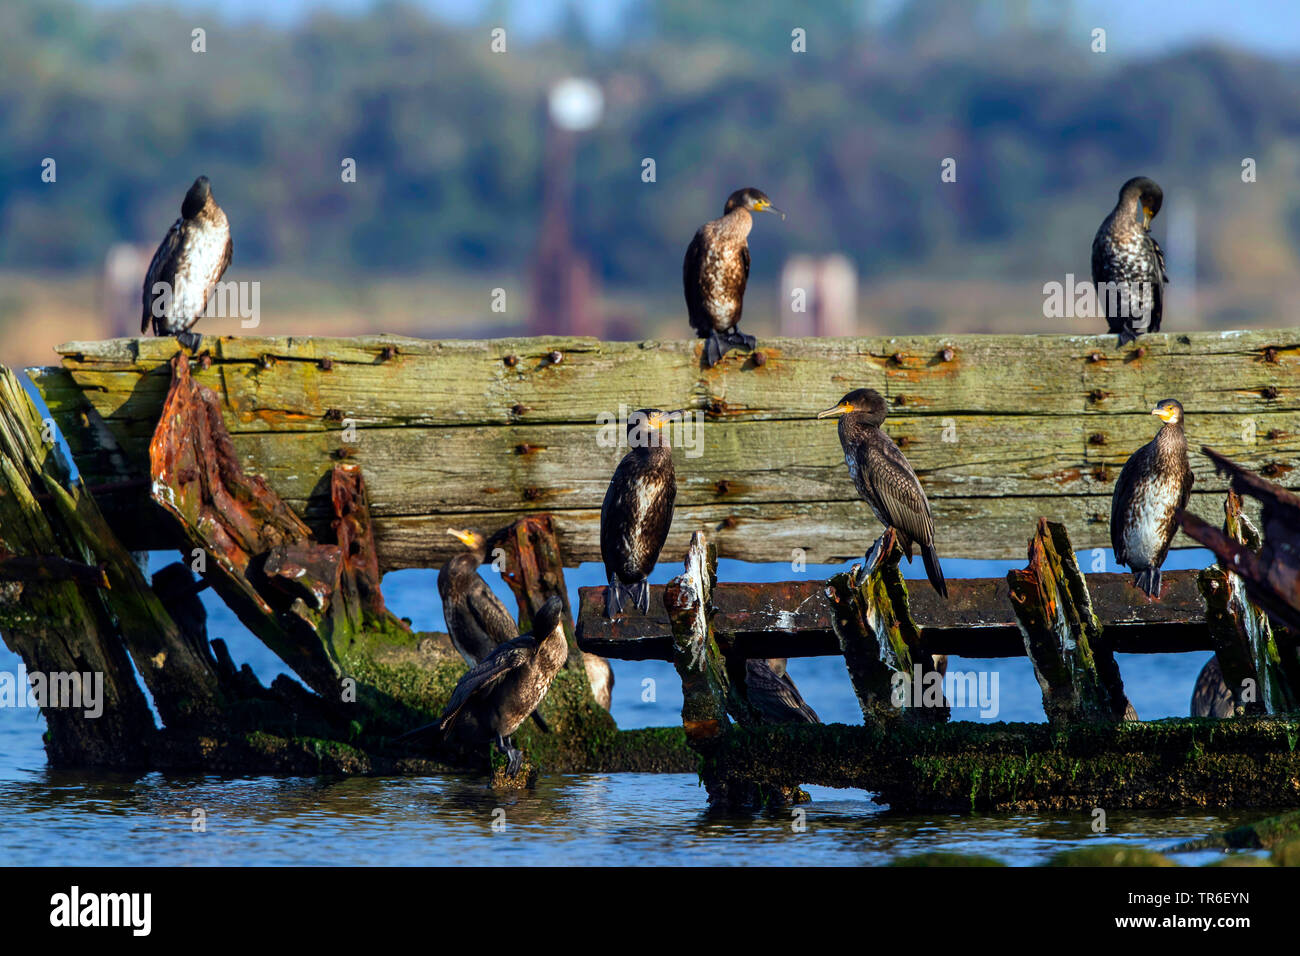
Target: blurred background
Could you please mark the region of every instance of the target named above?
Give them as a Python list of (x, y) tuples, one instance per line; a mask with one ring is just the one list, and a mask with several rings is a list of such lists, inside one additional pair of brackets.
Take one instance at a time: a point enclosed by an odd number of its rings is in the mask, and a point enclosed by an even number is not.
[[(789, 218), (760, 217), (750, 238), (753, 266), (744, 327), (753, 334), (872, 334), (935, 331), (1096, 331), (1102, 323), (1043, 317), (1043, 283), (1088, 276), (1091, 238), (1126, 178), (1145, 173), (1163, 184), (1166, 204), (1153, 229), (1166, 248), (1172, 280), (1165, 329), (1296, 325), (1291, 304), (1300, 297), (1300, 20), (1294, 2), (943, 0), (751, 0), (739, 5), (680, 0), (437, 0), (403, 4), (355, 0), (134, 3), (117, 0), (5, 0), (0, 22), (0, 363), (52, 365), (57, 342), (137, 333), (144, 268), (196, 175), (207, 174), (233, 226), (234, 258), (226, 280), (261, 282), (261, 334), (394, 332), (438, 338), (572, 332), (615, 338), (686, 337), (680, 262), (692, 234), (741, 185), (763, 188)], [(809, 289), (809, 312), (792, 312), (790, 291)], [(1242, 182), (1243, 159), (1255, 160), (1257, 182)], [(42, 181), (44, 159), (55, 160), (56, 180)], [(955, 182), (941, 180), (946, 158), (955, 159)]]

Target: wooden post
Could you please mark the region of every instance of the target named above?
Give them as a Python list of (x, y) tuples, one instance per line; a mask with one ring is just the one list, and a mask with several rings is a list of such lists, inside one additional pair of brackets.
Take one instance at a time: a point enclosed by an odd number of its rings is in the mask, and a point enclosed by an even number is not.
[(716, 581), (716, 549), (707, 543), (703, 533), (693, 533), (684, 564), (684, 573), (671, 580), (665, 588), (663, 600), (671, 623), (674, 650), (673, 663), (682, 680), (683, 696), (683, 724), (689, 745), (702, 757), (701, 777), (708, 794), (710, 806), (736, 809), (762, 802), (755, 786), (729, 780), (716, 763), (716, 753), (730, 727), (728, 712), (744, 705), (734, 694), (723, 656), (714, 638), (711, 623), (713, 615), (712, 591)]
[(1113, 655), (1103, 649), (1101, 627), (1093, 610), (1084, 575), (1080, 572), (1064, 526), (1040, 517), (1034, 537), (1029, 542), (1028, 568), (1009, 571), (1007, 577), (1012, 607), (1024, 638), (1025, 647), (1043, 694), (1044, 709), (1051, 723), (1068, 723), (1080, 720), (1122, 720), (1128, 703)]
[[(145, 765), (154, 722), (142, 692), (136, 682), (126, 650), (103, 601), (103, 579), (63, 575), (47, 579), (8, 579), (0, 582), (0, 631), (7, 646), (21, 657), (29, 677), (40, 674), (49, 689), (51, 675), (77, 675), (85, 703), (85, 679), (101, 682), (101, 715), (87, 717), (88, 707), (55, 706), (69, 701), (44, 700), (42, 708), (47, 724), (46, 749), (54, 767), (137, 767)], [(7, 554), (31, 564), (54, 558), (57, 565), (83, 564), (91, 549), (58, 509), (43, 509), (35, 496), (54, 487), (78, 500), (89, 497), (63, 466), (38, 411), (10, 369), (0, 368), (0, 546)], [(25, 703), (29, 687), (19, 681), (8, 693), (22, 696)]]
[(893, 529), (888, 529), (881, 545), (883, 554), (872, 573), (863, 579), (860, 564), (828, 580), (825, 593), (832, 609), (832, 622), (856, 694), (866, 720), (906, 718), (925, 721), (947, 721), (950, 711), (942, 689), (942, 675), (933, 657), (922, 650), (920, 631), (909, 612), (907, 588), (898, 566), (903, 555)]
[[(1268, 616), (1249, 599), (1242, 578), (1231, 570), (1228, 563), (1223, 561), (1201, 571), (1197, 581), (1206, 605), (1206, 619), (1224, 682), (1233, 697), (1234, 712), (1239, 715), (1255, 715), (1290, 710), (1296, 705)], [(1257, 555), (1261, 546), (1260, 536), (1242, 513), (1240, 496), (1230, 488), (1224, 503), (1223, 536)]]

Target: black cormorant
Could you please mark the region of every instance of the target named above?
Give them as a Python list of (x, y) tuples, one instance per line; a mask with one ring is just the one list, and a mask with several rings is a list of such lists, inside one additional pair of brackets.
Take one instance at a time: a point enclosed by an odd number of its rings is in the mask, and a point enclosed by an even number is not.
[(629, 449), (614, 472), (602, 504), (600, 534), (601, 552), (608, 580), (605, 614), (609, 619), (622, 611), (625, 600), (629, 600), (645, 614), (649, 610), (649, 589), (646, 578), (653, 570), (671, 526), (676, 486), (667, 426), (679, 413), (643, 408), (629, 415), (627, 431)]
[(477, 571), (486, 558), (487, 539), (472, 530), (447, 529), (469, 549), (450, 558), (439, 572), (437, 582), (450, 641), (471, 668), (479, 663), (500, 644), (518, 636), (518, 628), (514, 619)]
[[(189, 331), (204, 312), (209, 296), (229, 265), (233, 253), (228, 218), (213, 197), (207, 176), (199, 176), (188, 191), (181, 208), (181, 217), (171, 227), (156, 251), (148, 269), (142, 290), (143, 308), (141, 332), (147, 332), (151, 322), (156, 335), (172, 334), (185, 348), (195, 351), (201, 340), (201, 335)], [(166, 295), (154, 286), (162, 282), (169, 291)], [(156, 301), (160, 315), (154, 315)]]
[(1109, 331), (1119, 334), (1119, 347), (1143, 334), (1160, 330), (1163, 307), (1163, 286), (1168, 281), (1163, 251), (1149, 231), (1150, 223), (1162, 206), (1162, 190), (1153, 180), (1137, 176), (1122, 185), (1116, 206), (1100, 226), (1093, 241), (1091, 267), (1099, 311), (1107, 319)]
[[(839, 415), (838, 432), (848, 469), (860, 496), (867, 502), (878, 519), (888, 528), (894, 528), (910, 564), (913, 543), (919, 546), (929, 581), (937, 592), (947, 598), (947, 589), (934, 543), (933, 521), (927, 498), (910, 464), (900, 449), (881, 429), (887, 414), (885, 399), (873, 389), (858, 389), (847, 394), (837, 405), (818, 414), (818, 419)], [(865, 559), (868, 574), (880, 558), (881, 539), (877, 540)]]
[(534, 617), (532, 631), (501, 644), (459, 680), (443, 713), (437, 722), (404, 734), (403, 739), (416, 736), (435, 728), (447, 735), (453, 732), (465, 739), (478, 743), (495, 740), (498, 749), (509, 758), (508, 772), (513, 776), (518, 770), (523, 757), (510, 738), (544, 698), (552, 681), (567, 659), (568, 645), (563, 626), (563, 606), (559, 596), (551, 596)]
[(1216, 654), (1208, 660), (1200, 672), (1196, 680), (1191, 701), (1191, 717), (1206, 717), (1227, 718), (1235, 716), (1235, 707), (1232, 694), (1224, 679)]
[(766, 659), (751, 659), (746, 660), (745, 680), (747, 701), (764, 723), (773, 724), (802, 723), (820, 723), (817, 714), (803, 699), (786, 669), (786, 660), (782, 658)]
[(1194, 480), (1189, 464), (1181, 403), (1171, 399), (1159, 401), (1151, 413), (1165, 422), (1153, 440), (1137, 450), (1124, 465), (1113, 492), (1110, 521), (1111, 541), (1116, 560), (1135, 572), (1134, 583), (1152, 597), (1158, 597), (1161, 583), (1161, 568), (1176, 530), (1175, 511), (1186, 506)]
[(760, 190), (750, 187), (735, 191), (727, 200), (722, 217), (708, 222), (699, 228), (688, 248), (683, 262), (683, 282), (690, 323), (699, 337), (707, 340), (704, 351), (705, 364), (711, 368), (730, 348), (754, 349), (756, 338), (740, 333), (738, 329), (750, 264), (747, 237), (752, 227), (751, 211), (770, 212), (785, 217)]

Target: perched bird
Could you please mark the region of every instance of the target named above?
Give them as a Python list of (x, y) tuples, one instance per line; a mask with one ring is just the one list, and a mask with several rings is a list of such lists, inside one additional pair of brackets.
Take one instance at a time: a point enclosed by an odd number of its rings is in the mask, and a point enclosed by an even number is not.
[(1152, 597), (1158, 597), (1161, 583), (1161, 568), (1176, 530), (1175, 512), (1186, 506), (1194, 479), (1189, 465), (1181, 404), (1171, 398), (1159, 402), (1151, 412), (1165, 423), (1152, 441), (1138, 449), (1124, 465), (1114, 489), (1110, 519), (1111, 541), (1116, 560), (1135, 572), (1134, 583)]
[(487, 545), (486, 538), (471, 530), (448, 529), (448, 533), (460, 540), (469, 550), (459, 553), (447, 561), (439, 572), (437, 584), (449, 637), (453, 645), (471, 668), (484, 659), (500, 644), (518, 636), (518, 628), (513, 617), (479, 574), (477, 569), (485, 562)]
[(745, 679), (746, 693), (749, 704), (757, 712), (763, 723), (774, 724), (799, 723), (820, 723), (817, 714), (803, 699), (786, 670), (786, 660), (782, 658), (764, 659), (751, 658), (746, 661)]
[(705, 365), (712, 367), (731, 348), (754, 349), (756, 338), (738, 332), (750, 263), (747, 237), (753, 225), (751, 211), (770, 212), (785, 217), (760, 190), (750, 187), (735, 191), (726, 201), (723, 216), (701, 226), (688, 247), (683, 264), (683, 285), (690, 323), (699, 337), (707, 340), (704, 352)]
[(567, 660), (568, 646), (562, 622), (563, 606), (559, 596), (551, 596), (534, 617), (532, 631), (501, 644), (460, 679), (438, 721), (404, 734), (400, 739), (412, 737), (436, 729), (446, 736), (454, 731), (464, 739), (477, 743), (495, 740), (497, 747), (509, 760), (507, 771), (513, 775), (519, 770), (523, 755), (513, 744), (512, 735), (544, 698), (554, 678)]
[(208, 178), (200, 175), (189, 189), (181, 208), (181, 217), (171, 227), (156, 251), (148, 269), (142, 290), (143, 306), (141, 333), (147, 332), (151, 322), (156, 335), (172, 334), (186, 349), (196, 350), (201, 340), (201, 335), (189, 331), (204, 312), (209, 297), (231, 261), (232, 243), (227, 216), (213, 198)]
[(646, 579), (653, 570), (671, 526), (676, 486), (667, 426), (680, 413), (643, 408), (629, 415), (627, 430), (629, 449), (614, 472), (602, 504), (600, 534), (601, 552), (608, 580), (605, 612), (608, 619), (622, 611), (625, 600), (629, 600), (645, 614), (649, 608), (649, 587)]
[(1191, 717), (1206, 717), (1227, 718), (1235, 716), (1235, 707), (1232, 693), (1225, 681), (1216, 655), (1209, 659), (1200, 672), (1196, 680), (1191, 701)]
[(1091, 262), (1092, 278), (1096, 286), (1098, 307), (1107, 320), (1109, 331), (1119, 334), (1119, 347), (1146, 332), (1160, 330), (1163, 309), (1163, 285), (1168, 282), (1163, 251), (1149, 231), (1150, 223), (1162, 206), (1162, 190), (1153, 180), (1136, 176), (1121, 187), (1117, 204), (1098, 229), (1093, 242)]
[[(947, 589), (934, 543), (933, 521), (927, 498), (910, 464), (900, 449), (880, 428), (887, 415), (885, 399), (873, 389), (858, 389), (847, 394), (837, 405), (818, 414), (818, 419), (839, 415), (838, 432), (847, 466), (858, 492), (886, 528), (894, 528), (910, 564), (913, 542), (919, 546), (929, 581), (937, 592), (947, 598)], [(882, 538), (877, 540), (865, 558), (867, 573), (872, 570), (881, 557)]]

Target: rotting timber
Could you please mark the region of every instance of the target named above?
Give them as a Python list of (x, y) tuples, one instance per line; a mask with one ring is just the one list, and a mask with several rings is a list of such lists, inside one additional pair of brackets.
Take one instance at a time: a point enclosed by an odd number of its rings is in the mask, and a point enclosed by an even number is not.
[[(205, 338), (206, 355), (186, 363), (170, 339), (124, 339), (62, 347), (63, 366), (31, 373), (81, 474), (69, 479), (14, 377), (3, 410), (6, 439), (4, 480), (15, 492), (0, 507), (0, 628), (30, 669), (60, 663), (43, 645), (59, 614), (95, 621), (84, 640), (120, 677), (122, 727), (60, 751), (52, 716), (50, 758), (61, 765), (142, 766), (248, 772), (422, 773), (485, 758), (394, 746), (392, 737), (436, 716), (464, 667), (444, 635), (414, 632), (384, 606), (379, 576), (395, 568), (436, 566), (452, 553), (448, 525), (491, 532), (524, 629), (549, 594), (565, 594), (563, 568), (598, 556), (598, 505), (619, 451), (598, 441), (600, 415), (654, 404), (695, 409), (703, 421), (704, 455), (685, 460), (668, 555), (688, 555), (686, 576), (652, 592), (651, 615), (606, 623), (589, 616), (601, 589), (583, 589), (571, 651), (675, 661), (688, 697), (683, 727), (621, 732), (594, 702), (577, 652), (542, 705), (550, 734), (525, 724), (517, 742), (545, 770), (699, 770), (713, 804), (740, 807), (791, 803), (801, 782), (866, 788), (898, 807), (1232, 806), (1295, 803), (1297, 724), (1282, 715), (1296, 681), (1286, 666), (1291, 631), (1272, 630), (1273, 644), (1234, 634), (1246, 596), (1213, 621), (1195, 572), (1168, 572), (1162, 602), (1147, 602), (1121, 574), (1081, 574), (1064, 527), (1080, 547), (1104, 546), (1111, 485), (1126, 456), (1149, 438), (1148, 397), (1180, 396), (1191, 433), (1266, 476), (1293, 483), (1300, 428), (1300, 336), (1285, 331), (1148, 336), (1128, 350), (1088, 336), (971, 336), (765, 341), (758, 355), (731, 354), (711, 370), (700, 368), (698, 343), (533, 339), (440, 343), (384, 336), (343, 339)], [(880, 388), (892, 404), (888, 431), (905, 448), (931, 498), (947, 555), (1010, 557), (1032, 533), (1040, 556), (1004, 580), (951, 582), (952, 601), (906, 591), (893, 549), (872, 574), (772, 585), (716, 582), (716, 559), (835, 561), (862, 553), (865, 515), (843, 475), (838, 448), (810, 420), (848, 382)], [(1237, 645), (1242, 655), (1280, 654), (1279, 691), (1235, 721), (1115, 722), (1123, 693), (1114, 652), (1210, 649), (1225, 655)], [(989, 726), (948, 721), (946, 707), (909, 712), (891, 705), (893, 677), (941, 655), (1031, 656), (1051, 723)], [(737, 672), (746, 657), (842, 654), (864, 710), (865, 726), (762, 727), (751, 720)], [(282, 679), (265, 688), (204, 630), (188, 569), (203, 554), (202, 577), (312, 690)], [(156, 730), (129, 672), (129, 655), (157, 702), (164, 680), (139, 664), (189, 659), (175, 712)], [(184, 560), (168, 586), (129, 578), (127, 553), (176, 548)], [(1218, 519), (1230, 482), (1200, 455), (1190, 512)], [(99, 518), (67, 525), (64, 498), (87, 502)], [(1182, 393), (1183, 382), (1233, 383)]]

